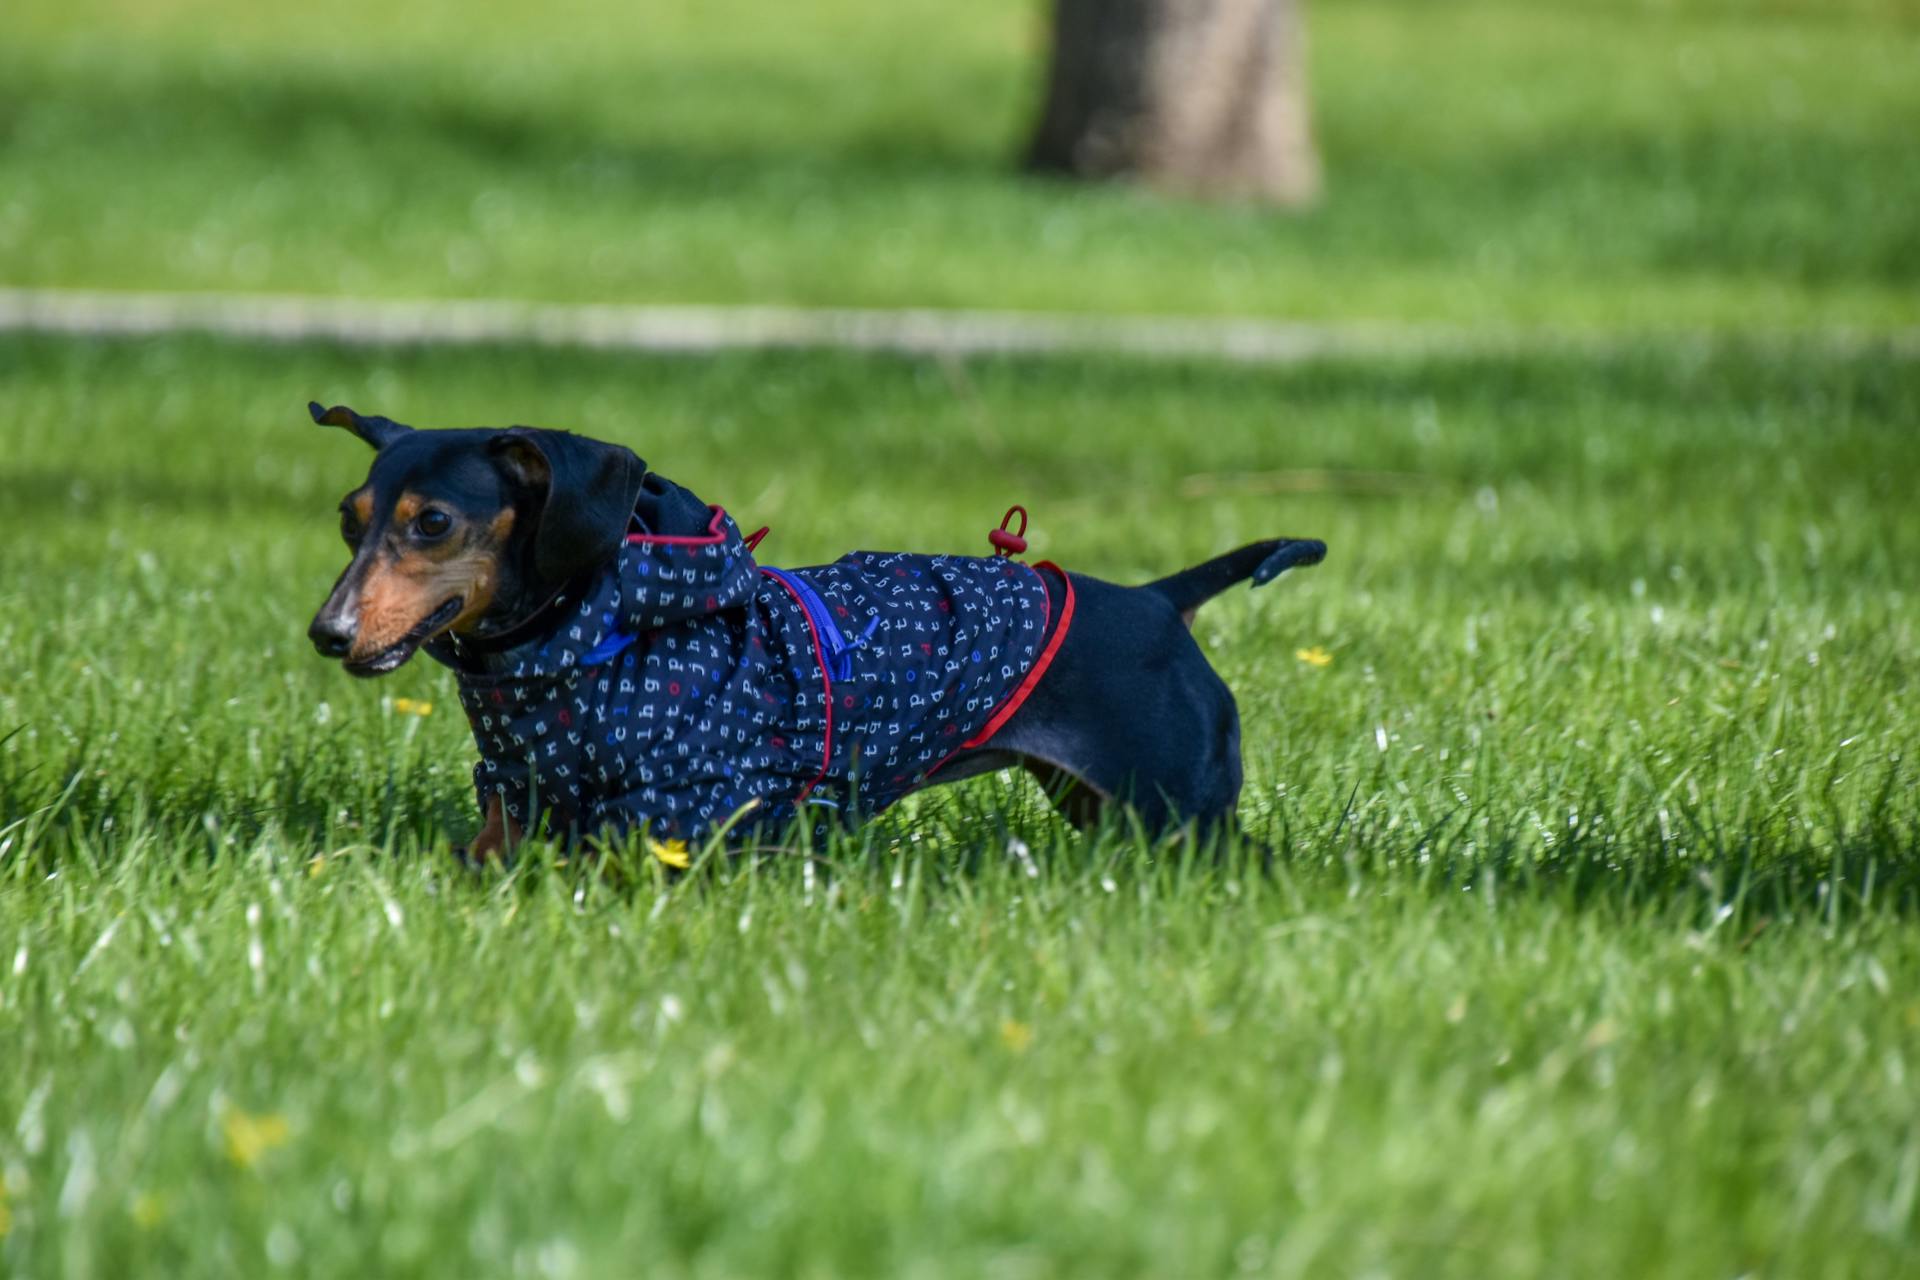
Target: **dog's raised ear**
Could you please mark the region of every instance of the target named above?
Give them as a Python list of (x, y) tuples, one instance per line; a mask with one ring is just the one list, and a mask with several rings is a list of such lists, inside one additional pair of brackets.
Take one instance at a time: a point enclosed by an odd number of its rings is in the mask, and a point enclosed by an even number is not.
[(343, 405), (326, 408), (311, 400), (307, 409), (316, 424), (345, 428), (377, 450), (412, 432), (412, 428), (384, 417), (362, 415)]
[(533, 536), (534, 568), (551, 584), (563, 584), (614, 553), (624, 537), (647, 473), (645, 463), (628, 448), (554, 430), (518, 427), (498, 432), (488, 447), (511, 480), (541, 496), (538, 523)]

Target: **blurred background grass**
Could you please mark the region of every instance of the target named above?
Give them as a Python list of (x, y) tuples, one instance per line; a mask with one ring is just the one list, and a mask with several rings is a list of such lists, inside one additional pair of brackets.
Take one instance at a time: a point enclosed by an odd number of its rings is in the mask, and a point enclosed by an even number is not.
[(1920, 321), (1920, 7), (1909, 0), (1352, 0), (1310, 4), (1311, 96), (1330, 181), (1327, 200), (1302, 217), (1011, 176), (1040, 85), (1045, 11), (1031, 0), (831, 0), (793, 7), (754, 0), (629, 4), (592, 0), (264, 5), (228, 0), (13, 0), (0, 31), (0, 281), (14, 284), (628, 301), (973, 306), (1575, 327), (1867, 328)]

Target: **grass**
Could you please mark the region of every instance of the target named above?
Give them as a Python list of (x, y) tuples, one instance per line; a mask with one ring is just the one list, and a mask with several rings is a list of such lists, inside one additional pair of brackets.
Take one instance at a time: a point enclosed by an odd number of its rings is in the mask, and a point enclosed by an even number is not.
[[(0, 340), (1, 495), (12, 534), (0, 550), (0, 1100), (0, 1268), (15, 1274), (963, 1274), (1904, 1275), (1920, 1242), (1920, 931), (1914, 560), (1920, 367), (1875, 349), (1631, 346), (1615, 356), (1315, 364), (1279, 372), (1086, 360), (947, 364), (789, 354), (678, 361), (517, 350), (405, 351)], [(1036, 550), (1087, 571), (1134, 580), (1258, 534), (1324, 535), (1326, 565), (1208, 607), (1198, 633), (1239, 694), (1248, 729), (1247, 825), (1277, 848), (1275, 866), (1066, 833), (1027, 785), (993, 777), (928, 795), (816, 856), (712, 866), (673, 886), (534, 859), (504, 878), (456, 874), (444, 844), (471, 831), (467, 740), (445, 674), (421, 662), (378, 684), (354, 683), (310, 654), (300, 632), (341, 561), (329, 511), (366, 463), (355, 442), (304, 423), (308, 395), (435, 425), (534, 420), (624, 440), (672, 476), (773, 530), (769, 560), (805, 564), (857, 545), (974, 549), (1010, 499), (1033, 507)]]
[[(1920, 1252), (1920, 721), (1916, 721), (1920, 367), (1898, 334), (1920, 322), (1920, 168), (1911, 163), (1920, 13), (1909, 0), (1310, 0), (1314, 94), (1330, 196), (1301, 216), (1012, 176), (1037, 77), (1039, 5), (1011, 0), (403, 5), (19, 0), (0, 26), (0, 284), (433, 296), (1224, 313), (1614, 335), (1528, 354), (1250, 368), (1090, 359), (921, 362), (817, 353), (672, 360), (506, 347), (442, 350), (0, 337), (0, 1244), (0, 1274), (999, 1275), (1906, 1276)], [(469, 740), (445, 674), (424, 661), (358, 684), (313, 656), (301, 633), (343, 559), (330, 512), (367, 461), (356, 442), (305, 421), (309, 396), (432, 425), (534, 422), (615, 438), (771, 535), (771, 563), (815, 563), (855, 546), (976, 550), (1009, 501), (1031, 507), (1036, 551), (1088, 572), (1137, 581), (1258, 535), (1324, 536), (1327, 564), (1208, 606), (1197, 633), (1238, 694), (1248, 734), (1244, 823), (1274, 854), (1152, 847), (1124, 828), (1070, 834), (1028, 783), (996, 776), (924, 795), (831, 846), (702, 867), (681, 881), (539, 851), (503, 876), (456, 872), (446, 848), (473, 832)]]
[(562, 300), (956, 306), (1263, 314), (1309, 319), (1577, 329), (1883, 329), (1920, 323), (1920, 167), (1912, 163), (1912, 121), (1920, 116), (1920, 11), (1908, 0), (1606, 0), (1347, 0), (1310, 4), (1314, 104), (1331, 183), (1326, 203), (1299, 217), (1009, 177), (1036, 96), (1043, 34), (1035, 0), (832, 0), (794, 8), (752, 0), (638, 6), (596, 0), (468, 6), (449, 3), (262, 5), (229, 0), (15, 0), (0, 56), (0, 280), (13, 285), (265, 290), (397, 296), (507, 295)]

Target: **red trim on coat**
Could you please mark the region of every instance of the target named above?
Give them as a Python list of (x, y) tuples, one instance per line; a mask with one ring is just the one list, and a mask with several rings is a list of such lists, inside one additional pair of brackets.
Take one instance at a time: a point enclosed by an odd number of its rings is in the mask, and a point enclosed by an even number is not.
[(814, 648), (816, 662), (820, 669), (824, 693), (825, 733), (822, 765), (818, 774), (802, 788), (793, 801), (796, 806), (801, 805), (827, 776), (831, 763), (833, 722), (834, 718), (832, 684), (819, 634), (803, 601), (791, 585), (766, 569), (761, 569), (762, 575), (777, 582), (793, 600), (807, 626)]
[(1013, 693), (977, 735), (963, 742), (962, 749), (970, 749), (986, 744), (1022, 705), (1051, 664), (1068, 632), (1075, 609), (1075, 596), (1070, 577), (1054, 562), (1044, 561), (1032, 566), (1037, 575), (1040, 570), (1052, 570), (1064, 584), (1065, 596), (1058, 627), (1033, 666)]
[(724, 541), (725, 533), (721, 526), (726, 514), (722, 506), (710, 505), (709, 509), (712, 514), (707, 534), (703, 536), (630, 534), (626, 537), (627, 544), (692, 545), (714, 545)]
[(1061, 580), (1065, 594), (1059, 625), (1029, 671), (1010, 697), (981, 730), (927, 769), (919, 778), (923, 784), (961, 752), (985, 744), (1023, 704), (1054, 659), (1071, 623), (1074, 610), (1074, 594), (1070, 576), (1055, 563), (1044, 561), (1034, 565), (1020, 564), (1039, 578), (1043, 589), (1043, 632), (1051, 615), (1051, 595), (1040, 569), (1052, 570)]

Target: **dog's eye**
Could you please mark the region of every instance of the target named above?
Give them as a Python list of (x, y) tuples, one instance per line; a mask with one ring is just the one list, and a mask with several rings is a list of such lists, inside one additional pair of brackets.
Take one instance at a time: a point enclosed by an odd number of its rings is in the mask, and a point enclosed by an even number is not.
[(444, 510), (428, 509), (417, 516), (414, 522), (415, 533), (424, 538), (437, 538), (445, 535), (452, 527), (452, 519)]

